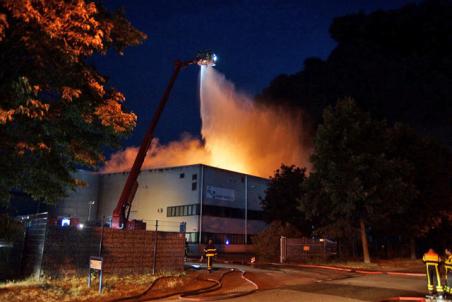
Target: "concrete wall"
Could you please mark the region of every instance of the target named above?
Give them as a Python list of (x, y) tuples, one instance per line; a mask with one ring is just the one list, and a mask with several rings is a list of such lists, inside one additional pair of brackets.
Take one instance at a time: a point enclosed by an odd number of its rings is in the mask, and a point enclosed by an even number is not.
[[(48, 226), (46, 241), (45, 240), (41, 272), (46, 275), (64, 275), (87, 274), (88, 270), (89, 257), (98, 255), (100, 242), (102, 236), (102, 250), (101, 255), (104, 259), (104, 272), (117, 274), (146, 273), (152, 272), (154, 261), (154, 248), (155, 232), (139, 230), (119, 230), (104, 228), (103, 233), (101, 228), (87, 228), (80, 230), (76, 228)], [(168, 233), (158, 232), (157, 244), (156, 272), (183, 271), (184, 253), (184, 235), (180, 233)]]

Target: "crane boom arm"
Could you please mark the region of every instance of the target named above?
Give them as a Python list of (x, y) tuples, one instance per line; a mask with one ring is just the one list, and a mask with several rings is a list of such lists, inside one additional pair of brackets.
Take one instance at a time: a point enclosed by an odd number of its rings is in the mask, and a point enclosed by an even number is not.
[(137, 180), (146, 155), (154, 136), (154, 131), (156, 127), (165, 106), (169, 98), (170, 93), (173, 87), (179, 73), (182, 68), (192, 63), (192, 61), (183, 62), (181, 61), (176, 61), (172, 75), (164, 92), (161, 98), (158, 106), (153, 116), (144, 138), (142, 142), (132, 167), (129, 173), (125, 184), (112, 216), (112, 227), (118, 229), (122, 229), (127, 227), (128, 218), (135, 193), (138, 187), (138, 183)]
[(112, 215), (112, 227), (118, 229), (123, 229), (128, 227), (128, 220), (133, 200), (138, 187), (138, 183), (137, 180), (147, 152), (154, 137), (154, 131), (169, 97), (171, 91), (181, 69), (191, 64), (195, 64), (207, 66), (215, 66), (218, 57), (211, 51), (199, 52), (195, 59), (188, 61), (184, 61), (176, 60), (173, 73), (161, 98), (158, 106), (153, 116), (142, 143), (141, 144), (138, 152), (119, 199)]

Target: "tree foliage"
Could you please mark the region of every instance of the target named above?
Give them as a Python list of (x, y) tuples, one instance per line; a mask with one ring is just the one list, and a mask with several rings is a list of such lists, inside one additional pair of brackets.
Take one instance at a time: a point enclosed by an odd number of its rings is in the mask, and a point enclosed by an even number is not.
[(411, 166), (409, 179), (415, 187), (417, 193), (415, 197), (410, 199), (401, 212), (394, 213), (390, 220), (395, 223), (383, 225), (382, 228), (387, 230), (388, 227), (399, 235), (413, 239), (425, 236), (434, 229), (445, 223), (450, 223), (452, 219), (452, 155), (449, 149), (431, 138), (419, 136), (413, 129), (401, 124), (397, 124), (391, 129), (388, 156), (407, 162)]
[(306, 233), (305, 235), (309, 235), (311, 230), (311, 225), (304, 217), (298, 208), (299, 204), (299, 199), (302, 194), (302, 185), (306, 178), (306, 169), (293, 166), (282, 165), (280, 169), (276, 170), (275, 174), (270, 180), (268, 188), (266, 189), (265, 196), (261, 203), (263, 210), (264, 218), (266, 222), (279, 221), (283, 223), (288, 223), (298, 228)]
[[(267, 220), (290, 222), (294, 224), (303, 221), (314, 227), (314, 235), (325, 236), (346, 243), (352, 240), (360, 230), (362, 242), (366, 241), (368, 232), (378, 236), (382, 234), (411, 242), (411, 255), (415, 255), (414, 243), (416, 239), (431, 234), (449, 224), (452, 218), (452, 154), (448, 148), (429, 137), (421, 136), (413, 129), (402, 124), (390, 126), (384, 121), (377, 120), (359, 108), (353, 100), (348, 98), (338, 102), (334, 108), (330, 106), (325, 109), (322, 124), (318, 127), (312, 157), (313, 171), (306, 176), (303, 169), (283, 166), (271, 179), (263, 205)], [(299, 203), (299, 208), (294, 210), (294, 203)]]
[(349, 99), (339, 100), (335, 108), (327, 107), (324, 112), (323, 123), (319, 126), (315, 139), (315, 150), (311, 158), (314, 168), (306, 182), (307, 195), (301, 200), (302, 211), (316, 218), (321, 231), (322, 225), (328, 229), (336, 229), (338, 234), (346, 234), (349, 226), (360, 227), (363, 244), (363, 255), (369, 254), (365, 245), (367, 227), (384, 223), (389, 219), (391, 213), (398, 213), (402, 211), (407, 203), (415, 197), (416, 191), (414, 186), (410, 180), (411, 167), (405, 161), (389, 157), (387, 153), (389, 144), (388, 128), (385, 122), (372, 119), (370, 115), (360, 110), (353, 100)]
[(258, 99), (262, 102), (286, 103), (291, 106), (301, 107), (316, 125), (321, 122), (323, 109), (328, 105), (334, 105), (339, 98), (352, 97), (365, 110), (380, 118), (406, 123), (425, 133), (434, 135), (452, 147), (452, 110), (450, 104), (452, 93), (452, 41), (449, 36), (452, 29), (452, 2), (434, 0), (408, 5), (397, 10), (387, 11), (379, 11), (369, 14), (360, 13), (336, 18), (330, 28), (331, 37), (336, 41), (337, 45), (327, 59), (310, 58), (305, 61), (303, 70), (293, 75), (279, 75), (263, 91)]
[(132, 26), (121, 12), (111, 13), (98, 3), (81, 0), (62, 1), (54, 0), (2, 0), (0, 4), (0, 135), (0, 200), (7, 200), (10, 189), (17, 188), (32, 195), (32, 197), (50, 202), (54, 201), (64, 193), (66, 188), (80, 184), (69, 174), (79, 165), (92, 167), (103, 160), (102, 149), (106, 146), (113, 146), (134, 127), (137, 116), (124, 110), (123, 105), (125, 98), (121, 92), (108, 85), (108, 79), (86, 61), (92, 56), (105, 53), (111, 48), (121, 53), (127, 46), (139, 44), (147, 37)]

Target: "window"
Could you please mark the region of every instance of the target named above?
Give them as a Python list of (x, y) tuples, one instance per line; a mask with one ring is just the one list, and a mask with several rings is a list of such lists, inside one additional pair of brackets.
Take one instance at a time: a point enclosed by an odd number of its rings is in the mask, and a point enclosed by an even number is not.
[(197, 205), (195, 205), (195, 215), (199, 215), (200, 213), (200, 207)]
[(185, 235), (185, 237), (188, 243), (197, 243), (198, 241), (198, 233), (196, 232), (186, 232)]
[(199, 208), (198, 204), (193, 204), (191, 205), (185, 205), (179, 206), (167, 207), (167, 217), (171, 217), (188, 216), (198, 215), (199, 213)]
[(233, 218), (237, 218), (244, 219), (245, 217), (245, 210), (240, 208), (225, 207), (208, 205), (204, 205), (203, 210), (203, 215), (209, 216), (220, 217)]
[(198, 190), (197, 189), (197, 182), (193, 182), (195, 183), (192, 183), (192, 191)]
[(248, 209), (248, 214), (247, 218), (250, 220), (264, 220), (263, 217), (263, 211), (249, 210)]
[[(245, 219), (245, 210), (241, 208), (224, 207), (218, 206), (207, 205), (203, 205), (203, 215), (217, 217), (234, 218)], [(247, 219), (252, 220), (263, 220), (263, 211), (249, 210), (248, 211)]]
[(185, 177), (185, 173), (180, 173), (179, 178), (184, 178)]
[(192, 176), (192, 180), (197, 180), (197, 174), (193, 174)]

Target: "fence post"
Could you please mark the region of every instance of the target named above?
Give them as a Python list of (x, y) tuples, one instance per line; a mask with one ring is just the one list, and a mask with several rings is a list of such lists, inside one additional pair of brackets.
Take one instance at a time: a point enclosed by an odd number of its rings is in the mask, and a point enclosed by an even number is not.
[(158, 220), (156, 220), (155, 229), (154, 247), (153, 250), (153, 267), (152, 272), (153, 276), (155, 274), (156, 262), (157, 248), (158, 230)]
[(287, 253), (287, 244), (286, 237), (282, 236), (280, 238), (280, 263), (284, 263), (286, 261)]
[(101, 257), (102, 255), (102, 248), (104, 232), (104, 219), (102, 219), (101, 233), (99, 241), (98, 252), (98, 257)]
[[(44, 224), (44, 237), (41, 243), (39, 250), (39, 264), (37, 276), (39, 280), (40, 278), (41, 280), (42, 274), (43, 258), (46, 262), (47, 258), (46, 260), (44, 257), (45, 246), (48, 234), (48, 213), (46, 212), (44, 213), (42, 213), (46, 216), (42, 219), (45, 221)], [(37, 221), (38, 220), (40, 215), (42, 216), (42, 214), (36, 214), (35, 216)]]

